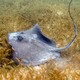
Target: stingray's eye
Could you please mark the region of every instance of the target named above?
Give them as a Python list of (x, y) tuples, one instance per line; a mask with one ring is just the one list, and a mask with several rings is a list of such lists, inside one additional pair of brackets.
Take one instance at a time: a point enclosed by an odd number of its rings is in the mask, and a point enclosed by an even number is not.
[(17, 40), (20, 41), (24, 40), (23, 39), (23, 37), (21, 36), (17, 36)]

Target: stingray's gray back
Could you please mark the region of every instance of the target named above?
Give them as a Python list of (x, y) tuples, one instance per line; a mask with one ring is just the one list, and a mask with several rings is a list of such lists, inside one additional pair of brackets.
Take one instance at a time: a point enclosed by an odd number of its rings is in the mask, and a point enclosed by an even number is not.
[[(21, 59), (23, 62), (23, 64), (27, 65), (28, 64), (37, 65), (45, 62), (51, 58), (53, 59), (57, 57), (58, 55), (59, 57), (59, 53), (54, 51), (53, 53), (51, 50), (51, 49), (56, 48), (56, 46), (55, 42), (49, 39), (42, 34), (40, 30), (38, 25), (35, 25), (34, 28), (29, 29), (31, 30), (21, 31), (23, 32), (10, 33), (9, 36), (9, 42), (12, 46), (15, 52), (13, 53), (13, 57), (16, 62), (17, 62), (16, 57)], [(18, 37), (19, 35), (19, 40), (17, 39)]]

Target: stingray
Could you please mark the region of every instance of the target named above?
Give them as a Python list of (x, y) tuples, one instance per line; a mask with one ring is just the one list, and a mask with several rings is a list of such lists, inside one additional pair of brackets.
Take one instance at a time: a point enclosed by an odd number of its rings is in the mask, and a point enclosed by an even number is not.
[(22, 61), (25, 65), (28, 64), (37, 65), (45, 62), (50, 58), (54, 59), (59, 56), (60, 56), (59, 52), (58, 51), (53, 51), (53, 48), (55, 50), (56, 46), (55, 41), (53, 41), (49, 39), (43, 35), (38, 24), (37, 24), (32, 28), (28, 30), (24, 31), (23, 31), (12, 33), (9, 34), (9, 42), (12, 46), (14, 51), (16, 52), (13, 53), (13, 57), (14, 61), (18, 63), (16, 59), (16, 57), (19, 59), (23, 60)]
[[(39, 65), (46, 62), (50, 59), (57, 59), (55, 58), (60, 57), (60, 51), (67, 49), (72, 45), (77, 35), (77, 32), (76, 25), (70, 13), (70, 9), (69, 8), (69, 13), (71, 18), (73, 22), (74, 28), (74, 36), (70, 43), (65, 46), (60, 48), (56, 47), (56, 45), (55, 41), (50, 39), (43, 34), (38, 24), (35, 25), (30, 29), (24, 31), (14, 32), (8, 34), (8, 41), (10, 45), (11, 45), (13, 50), (14, 50), (13, 53), (13, 60), (14, 60), (16, 64), (20, 64), (19, 63), (18, 59), (21, 60), (22, 64), (24, 65), (28, 65), (28, 64), (32, 65), (36, 66), (34, 65)], [(70, 3), (71, 5), (71, 2)], [(69, 6), (70, 8), (70, 5)]]

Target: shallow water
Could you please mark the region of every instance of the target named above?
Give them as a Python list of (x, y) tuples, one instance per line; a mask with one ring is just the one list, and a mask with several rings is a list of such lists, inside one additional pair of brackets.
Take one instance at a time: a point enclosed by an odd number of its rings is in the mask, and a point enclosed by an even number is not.
[[(36, 1), (30, 0), (12, 0), (14, 1), (10, 0), (0, 0), (0, 47), (1, 45), (0, 52), (1, 54), (6, 53), (7, 49), (9, 48), (8, 43), (5, 42), (5, 40), (7, 37), (8, 33), (18, 31), (25, 30), (30, 28), (37, 23), (39, 24), (41, 29), (43, 33), (44, 34), (51, 39), (56, 41), (56, 43), (58, 47), (63, 46), (64, 46), (69, 43), (73, 36), (73, 26), (70, 18), (68, 12), (68, 5), (70, 0), (34, 0)], [(78, 35), (75, 42), (70, 48), (71, 49), (66, 52), (64, 52), (60, 55), (64, 57), (64, 56), (68, 57), (66, 56), (74, 55), (76, 53), (80, 53), (80, 26), (79, 28), (80, 24), (80, 17), (79, 19), (80, 15), (80, 1), (78, 0), (73, 0), (72, 4), (71, 5), (71, 13), (76, 23), (78, 30)], [(66, 53), (67, 55), (63, 54)]]
[[(23, 30), (28, 29), (37, 23), (39, 24), (42, 30), (45, 35), (52, 39), (56, 39), (55, 40), (58, 44), (59, 45), (63, 45), (69, 42), (69, 39), (70, 41), (73, 34), (73, 26), (70, 18), (68, 12), (68, 5), (70, 0), (49, 0), (51, 1), (45, 0), (34, 0), (36, 1), (30, 0), (16, 0), (18, 1), (14, 0), (13, 1), (11, 0), (0, 0), (0, 34), (1, 38), (6, 38), (8, 33), (11, 32), (19, 31)], [(80, 1), (78, 0), (73, 0), (72, 4), (71, 5), (71, 13), (77, 25), (78, 29), (79, 32), (80, 28), (80, 22), (79, 24), (80, 18), (79, 20), (80, 15), (80, 11), (79, 7)], [(78, 33), (79, 35), (77, 36), (80, 36), (80, 32)], [(78, 46), (80, 46), (79, 44)]]
[[(38, 71), (40, 70), (35, 71), (34, 69), (29, 68), (29, 70), (26, 70), (26, 68), (20, 67), (14, 68), (14, 69), (11, 67), (16, 67), (16, 66), (12, 60), (11, 57), (11, 46), (7, 43), (6, 39), (7, 40), (8, 33), (12, 32), (25, 30), (30, 28), (37, 23), (39, 24), (42, 31), (44, 35), (45, 35), (56, 42), (57, 46), (57, 47), (64, 46), (70, 42), (73, 36), (73, 25), (71, 20), (69, 16), (68, 9), (68, 4), (70, 0), (0, 0), (0, 74), (1, 72), (0, 78), (1, 80), (8, 79), (14, 80), (14, 78), (20, 80), (21, 79), (25, 80), (25, 74), (27, 75), (26, 79), (30, 80), (51, 80), (56, 79), (54, 80), (63, 80), (67, 79), (68, 80), (72, 79), (73, 80), (77, 79), (79, 80), (80, 73), (77, 73), (76, 68), (80, 70), (80, 63), (79, 65), (80, 59), (80, 22), (80, 0), (73, 0), (72, 4), (71, 5), (71, 13), (76, 23), (78, 30), (78, 35), (74, 43), (68, 50), (61, 52), (61, 58), (56, 60), (55, 61), (56, 68), (54, 65), (54, 63), (47, 64), (46, 68), (45, 65), (42, 67), (41, 68), (42, 70)], [(63, 70), (62, 72), (59, 68), (57, 71), (56, 67), (64, 69)], [(4, 69), (11, 69), (11, 71), (7, 73), (8, 72)], [(34, 79), (32, 78), (33, 74), (34, 75), (37, 77)], [(28, 75), (26, 74), (27, 72), (28, 74)], [(65, 77), (66, 74), (66, 79)], [(74, 68), (76, 69), (73, 69)], [(59, 79), (58, 78), (59, 76)]]

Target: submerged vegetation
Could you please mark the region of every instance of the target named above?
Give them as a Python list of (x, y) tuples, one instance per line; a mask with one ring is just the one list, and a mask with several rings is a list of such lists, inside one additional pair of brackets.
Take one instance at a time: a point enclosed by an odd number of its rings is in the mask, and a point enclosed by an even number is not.
[(53, 40), (55, 40), (58, 47), (63, 46), (64, 46), (69, 43), (73, 36), (73, 25), (68, 13), (68, 4), (69, 0), (49, 0), (51, 1), (45, 0), (34, 0), (36, 1), (30, 0), (9, 0), (1, 0), (0, 3), (0, 80), (79, 80), (80, 78), (80, 40), (80, 24), (79, 20), (80, 22), (79, 16), (80, 18), (80, 11), (79, 9), (80, 1), (78, 0), (77, 1), (73, 0), (73, 2), (71, 8), (71, 12), (73, 17), (76, 22), (78, 30), (78, 35), (75, 42), (74, 43), (69, 49), (64, 51), (60, 53), (61, 55), (61, 59), (51, 60), (43, 65), (35, 67), (31, 67), (27, 66), (25, 67), (21, 65), (21, 64), (17, 66), (12, 59), (12, 49), (7, 40), (8, 34), (9, 32), (13, 32), (23, 30), (28, 29), (37, 23), (39, 24), (42, 31), (45, 35)]

